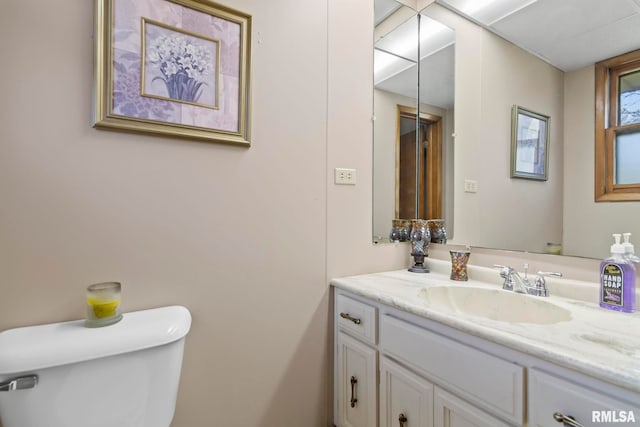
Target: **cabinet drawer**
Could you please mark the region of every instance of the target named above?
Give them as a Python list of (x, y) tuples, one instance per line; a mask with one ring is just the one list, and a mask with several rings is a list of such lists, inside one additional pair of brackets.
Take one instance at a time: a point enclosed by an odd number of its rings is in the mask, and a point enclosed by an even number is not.
[[(555, 427), (562, 425), (554, 420), (553, 414), (557, 412), (566, 416), (572, 416), (581, 426), (600, 426), (609, 422), (617, 422), (623, 425), (639, 425), (640, 421), (640, 406), (626, 403), (605, 394), (535, 369), (530, 369), (529, 378), (529, 394), (530, 427)], [(629, 422), (629, 418), (635, 418), (635, 422)]]
[(367, 342), (375, 345), (377, 341), (376, 338), (376, 308), (338, 293), (336, 296), (336, 321), (340, 329), (347, 331), (353, 335)]
[(523, 380), (524, 368), (427, 330), (389, 316), (383, 316), (381, 323), (380, 340), (383, 351), (407, 365), (424, 374), (430, 379), (451, 390), (468, 400), (509, 421), (521, 424), (523, 420), (524, 388)]

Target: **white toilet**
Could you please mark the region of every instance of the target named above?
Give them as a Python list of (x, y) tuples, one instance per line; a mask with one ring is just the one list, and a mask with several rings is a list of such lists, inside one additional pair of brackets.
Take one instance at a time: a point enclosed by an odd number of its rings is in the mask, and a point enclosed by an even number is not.
[(181, 369), (185, 337), (191, 326), (191, 315), (185, 307), (172, 306), (123, 314), (121, 322), (101, 328), (86, 328), (83, 320), (12, 329), (0, 332), (0, 417), (3, 427), (169, 427), (173, 418)]

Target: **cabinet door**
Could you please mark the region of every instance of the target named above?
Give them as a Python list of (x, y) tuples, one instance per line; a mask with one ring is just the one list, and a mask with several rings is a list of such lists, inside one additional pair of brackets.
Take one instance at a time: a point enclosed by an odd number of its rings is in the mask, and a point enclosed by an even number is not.
[(507, 423), (502, 422), (470, 404), (441, 389), (436, 386), (434, 401), (434, 421), (435, 427), (509, 427)]
[(338, 395), (339, 427), (377, 427), (377, 351), (339, 331), (337, 340), (338, 350)]
[(433, 385), (415, 374), (386, 358), (381, 358), (380, 367), (380, 427), (433, 427)]

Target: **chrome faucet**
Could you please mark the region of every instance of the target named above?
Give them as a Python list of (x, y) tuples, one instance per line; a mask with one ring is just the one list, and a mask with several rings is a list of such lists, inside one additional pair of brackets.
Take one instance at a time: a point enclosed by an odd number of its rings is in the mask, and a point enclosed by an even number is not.
[(521, 277), (517, 271), (511, 267), (500, 265), (494, 265), (494, 267), (500, 269), (500, 276), (505, 279), (502, 288), (505, 290), (512, 291), (518, 293), (525, 293), (531, 295), (546, 297), (550, 295), (546, 286), (545, 277), (548, 276), (562, 277), (561, 273), (538, 271), (536, 278), (532, 281), (527, 277), (528, 263), (523, 266), (525, 270), (524, 277)]

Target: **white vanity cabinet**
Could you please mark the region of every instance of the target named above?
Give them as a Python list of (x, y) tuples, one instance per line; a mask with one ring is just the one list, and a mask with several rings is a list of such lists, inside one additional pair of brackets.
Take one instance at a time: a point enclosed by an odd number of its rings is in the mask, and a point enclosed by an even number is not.
[(509, 426), (498, 417), (511, 421), (515, 425), (522, 425), (523, 409), (523, 368), (517, 365), (463, 344), (405, 320), (394, 317), (398, 311), (340, 290), (336, 290), (335, 301), (336, 372), (335, 377), (335, 423), (337, 427), (461, 427), (465, 426), (496, 427)]
[[(581, 373), (494, 343), (439, 322), (411, 313), (411, 307), (395, 301), (392, 306), (335, 287), (335, 382), (334, 423), (338, 427), (560, 427), (573, 425), (570, 416), (580, 426), (596, 426), (612, 423), (640, 426), (640, 393), (616, 386)], [(555, 418), (566, 416), (567, 424)]]

